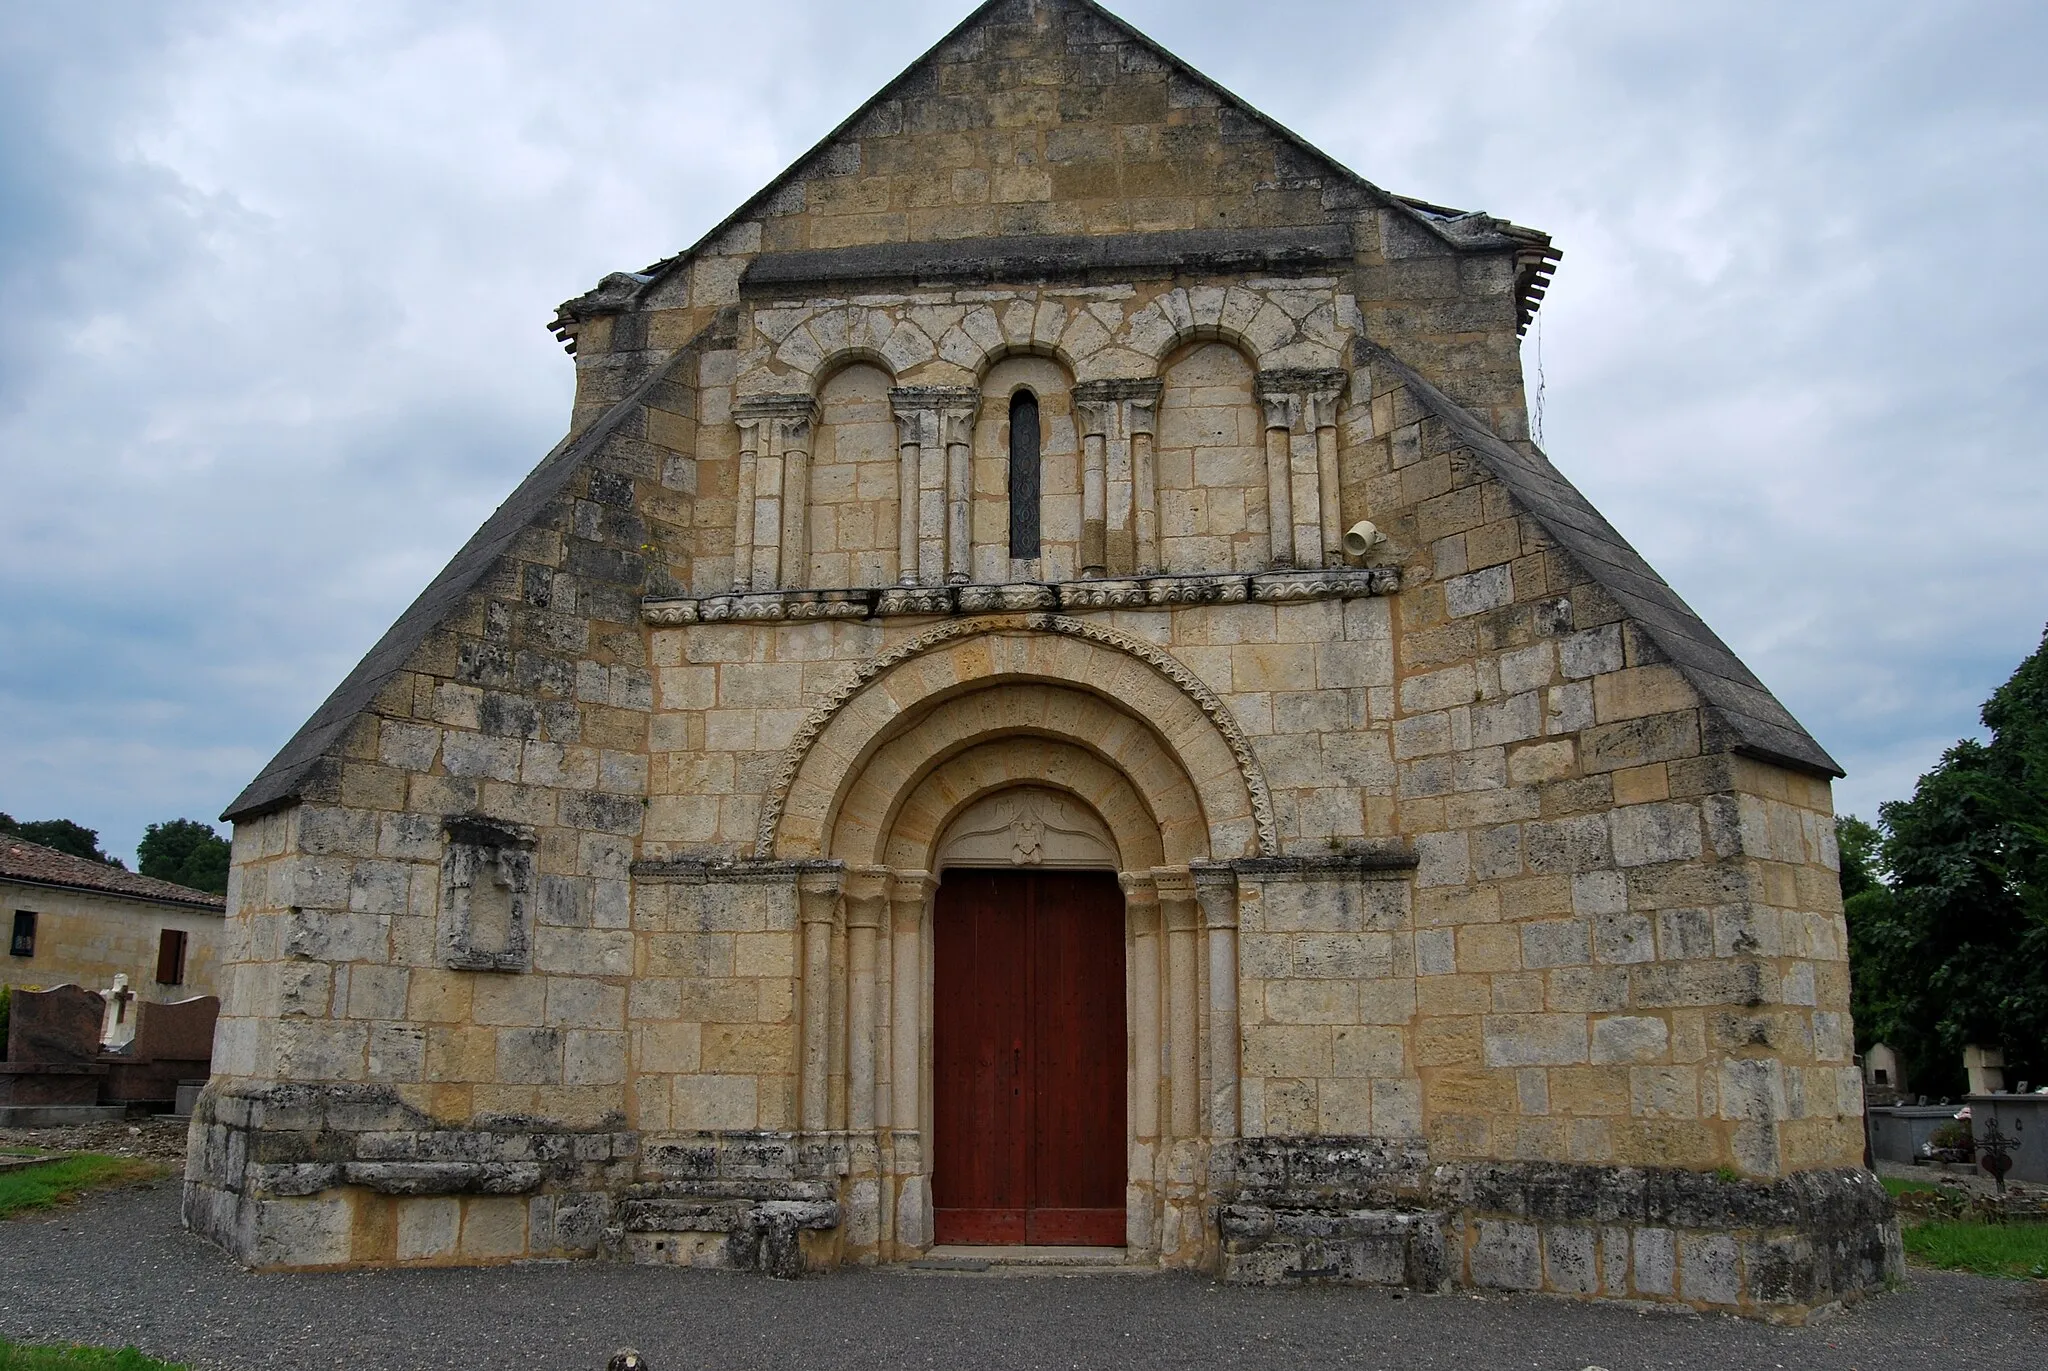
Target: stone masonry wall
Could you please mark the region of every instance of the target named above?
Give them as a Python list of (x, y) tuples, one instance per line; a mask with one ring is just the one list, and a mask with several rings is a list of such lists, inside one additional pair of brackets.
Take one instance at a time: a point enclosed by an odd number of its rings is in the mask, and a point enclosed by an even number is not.
[[(477, 1140), (500, 1130), (513, 1157), (532, 1151), (531, 1133), (605, 1137), (627, 1117), (627, 985), (633, 970), (630, 867), (648, 803), (647, 736), (654, 686), (638, 609), (642, 595), (688, 583), (698, 352), (688, 349), (646, 376), (561, 491), (513, 537), (488, 574), (390, 680), (292, 806), (235, 825), (228, 963), (210, 1099), (194, 1131), (251, 1129), (290, 1104), (278, 1095), (330, 1087), (369, 1091), (360, 1122), (329, 1128), (308, 1145), (321, 1161), (351, 1162), (360, 1132), (400, 1134), (397, 1160), (481, 1163), (499, 1144)], [(521, 836), (528, 856), (519, 971), (485, 973), (450, 965), (447, 886), (459, 818)], [(242, 1144), (219, 1139), (188, 1197), (188, 1216), (246, 1256), (288, 1242), (265, 1233), (302, 1223), (293, 1213), (339, 1203), (272, 1180)], [(391, 1202), (373, 1187), (347, 1195), (347, 1216), (313, 1219), (303, 1264), (394, 1259)], [(446, 1245), (405, 1246), (406, 1259), (438, 1259), (485, 1250), (453, 1235)], [(487, 1251), (527, 1251), (526, 1228), (508, 1237), (500, 1214)], [(446, 1158), (437, 1127), (482, 1130)], [(489, 1182), (437, 1181), (457, 1193)]]
[(1446, 425), (1428, 417), (1392, 380), (1372, 388), (1371, 439), (1346, 477), (1361, 507), (1388, 529), (1409, 564), (1395, 625), (1400, 684), (1393, 732), (1399, 828), (1416, 842), (1417, 1057), (1432, 1155), (1731, 1168), (1751, 1177), (1861, 1161), (1861, 1098), (1847, 1026), (1848, 977), (1827, 781), (1708, 748), (1701, 699), (1649, 638), (1517, 508)]

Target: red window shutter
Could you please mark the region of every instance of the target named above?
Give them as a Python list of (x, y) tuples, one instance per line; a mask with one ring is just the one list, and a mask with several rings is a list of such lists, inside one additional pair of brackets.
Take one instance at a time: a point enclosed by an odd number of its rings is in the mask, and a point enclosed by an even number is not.
[(163, 930), (160, 935), (158, 962), (155, 979), (159, 984), (176, 985), (183, 983), (187, 933), (181, 930)]

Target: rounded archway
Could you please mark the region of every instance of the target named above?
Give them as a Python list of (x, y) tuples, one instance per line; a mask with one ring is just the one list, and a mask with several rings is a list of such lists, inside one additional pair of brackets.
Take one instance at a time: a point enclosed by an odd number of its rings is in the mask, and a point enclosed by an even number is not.
[[(853, 818), (881, 834), (883, 813), (918, 774), (973, 742), (1010, 734), (1033, 734), (1067, 741), (1115, 761), (1152, 807), (1162, 832), (1185, 834), (1175, 860), (1274, 855), (1279, 850), (1269, 795), (1244, 734), (1215, 694), (1165, 652), (1108, 627), (1055, 615), (1037, 614), (955, 622), (927, 632), (875, 658), (798, 730), (760, 820), (761, 855), (801, 860), (837, 854), (835, 831), (856, 788), (866, 786)], [(922, 728), (920, 740), (881, 756), (897, 739)], [(970, 709), (940, 707), (973, 696)]]

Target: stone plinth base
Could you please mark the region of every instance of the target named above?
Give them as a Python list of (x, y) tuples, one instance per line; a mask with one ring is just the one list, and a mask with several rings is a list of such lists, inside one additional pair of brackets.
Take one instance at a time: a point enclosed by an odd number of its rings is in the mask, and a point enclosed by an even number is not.
[(1748, 1181), (1695, 1171), (1539, 1163), (1427, 1163), (1420, 1145), (1369, 1139), (1251, 1140), (1237, 1145), (1237, 1179), (1219, 1213), (1222, 1278), (1247, 1285), (1316, 1282), (1404, 1286), (1433, 1290), (1463, 1287), (1671, 1303), (1790, 1322), (1801, 1322), (1813, 1309), (1874, 1292), (1902, 1273), (1902, 1250), (1889, 1199), (1874, 1175), (1859, 1169), (1808, 1171), (1775, 1181)]
[[(847, 1263), (920, 1257), (930, 1238), (901, 1237), (882, 1249), (871, 1235), (881, 1194), (875, 1140), (842, 1133), (755, 1131), (644, 1134), (621, 1127), (577, 1131), (526, 1119), (451, 1127), (408, 1107), (389, 1087), (248, 1085), (207, 1089), (192, 1117), (184, 1203), (186, 1226), (259, 1269), (481, 1264), (549, 1257), (596, 1257), (794, 1276)], [(1442, 1290), (1458, 1287), (1652, 1301), (1797, 1323), (1813, 1309), (1875, 1291), (1902, 1272), (1902, 1255), (1891, 1203), (1874, 1175), (1854, 1169), (1808, 1171), (1770, 1182), (1681, 1170), (1518, 1162), (1431, 1162), (1419, 1138), (1240, 1139), (1208, 1150), (1206, 1196), (1188, 1207), (1186, 1222), (1207, 1225), (1193, 1247), (1223, 1280), (1244, 1284), (1340, 1283)]]

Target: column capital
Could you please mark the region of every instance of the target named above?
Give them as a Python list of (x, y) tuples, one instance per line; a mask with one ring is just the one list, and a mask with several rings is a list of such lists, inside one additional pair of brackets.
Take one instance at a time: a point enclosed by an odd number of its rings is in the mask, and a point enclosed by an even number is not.
[(1150, 396), (1134, 396), (1127, 403), (1127, 426), (1132, 436), (1143, 435), (1149, 437), (1156, 436), (1159, 397), (1155, 394)]
[[(1341, 369), (1285, 368), (1260, 371), (1257, 378), (1257, 395), (1266, 410), (1268, 428), (1301, 428), (1310, 432), (1335, 425), (1336, 403), (1349, 383), (1349, 373)], [(1286, 419), (1281, 423), (1279, 416), (1284, 405)]]
[(937, 882), (932, 873), (924, 870), (890, 870), (889, 898), (891, 903), (899, 908), (909, 904), (920, 908), (936, 887)]
[(804, 924), (835, 923), (839, 917), (841, 905), (840, 898), (846, 882), (846, 871), (842, 867), (835, 870), (814, 870), (805, 872), (798, 877), (799, 919)]
[(1205, 923), (1209, 928), (1234, 928), (1238, 926), (1238, 873), (1230, 866), (1219, 863), (1191, 864), (1191, 874)]
[(1158, 898), (1158, 891), (1154, 872), (1149, 871), (1118, 872), (1118, 882), (1127, 899), (1132, 902), (1154, 903)]
[(847, 870), (844, 888), (844, 901), (847, 925), (851, 928), (880, 928), (886, 926), (893, 881), (891, 872), (885, 867), (858, 867)]

